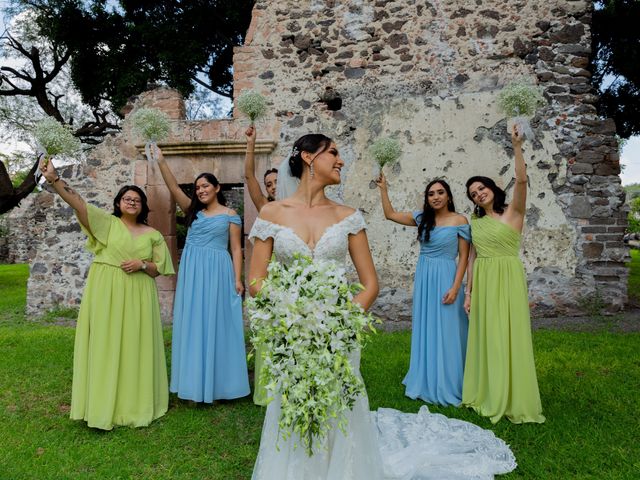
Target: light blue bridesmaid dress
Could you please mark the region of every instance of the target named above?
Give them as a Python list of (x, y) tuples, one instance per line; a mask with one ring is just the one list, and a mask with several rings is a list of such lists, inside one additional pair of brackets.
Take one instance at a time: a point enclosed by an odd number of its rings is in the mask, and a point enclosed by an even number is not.
[(174, 307), (170, 391), (178, 394), (178, 398), (210, 403), (217, 399), (231, 399), (245, 396), (250, 393), (244, 338), (242, 314), (242, 298), (237, 295), (231, 257), (228, 250), (230, 223), (241, 225), (241, 218), (236, 215), (221, 214), (208, 217), (202, 212), (198, 212), (196, 220), (190, 226), (180, 263)]
[[(463, 307), (465, 290), (461, 288), (454, 303), (449, 305), (442, 304), (442, 299), (453, 283), (457, 267), (456, 260), (458, 253), (458, 236), (470, 242), (470, 225), (436, 226), (430, 232), (429, 242), (421, 242), (421, 249), (416, 269), (413, 296), (413, 308), (411, 353), (409, 370), (402, 383), (406, 386), (405, 394), (412, 399), (420, 398), (426, 402), (443, 405), (460, 405), (462, 397), (462, 385), (468, 329), (468, 319)], [(413, 216), (418, 226), (421, 220), (422, 212), (414, 212)]]

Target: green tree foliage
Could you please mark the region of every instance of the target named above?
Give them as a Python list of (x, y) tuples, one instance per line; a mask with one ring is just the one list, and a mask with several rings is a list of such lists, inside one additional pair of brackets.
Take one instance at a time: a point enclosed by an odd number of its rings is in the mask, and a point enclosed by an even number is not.
[(614, 119), (618, 135), (623, 138), (640, 134), (640, 38), (638, 24), (640, 20), (640, 0), (600, 0), (594, 2), (595, 9), (593, 13), (592, 32), (592, 46), (593, 54), (591, 67), (593, 84), (601, 93), (597, 108), (600, 114)]
[(20, 4), (36, 9), (39, 32), (53, 43), (64, 46), (70, 53), (71, 77), (86, 103), (92, 106), (107, 98), (117, 112), (132, 95), (139, 94), (154, 82), (161, 82), (177, 89), (186, 96), (193, 93), (196, 83), (220, 95), (232, 97), (232, 63), (233, 47), (242, 44), (251, 19), (253, 0), (225, 0), (221, 1), (193, 0), (124, 0), (116, 1), (44, 0), (24, 1)]
[(634, 184), (630, 184), (623, 187), (626, 193), (627, 199), (627, 201), (630, 201), (638, 197), (640, 197), (640, 183), (632, 183)]
[(628, 231), (635, 233), (640, 233), (640, 196), (634, 198), (629, 202), (630, 206), (630, 210), (628, 216)]

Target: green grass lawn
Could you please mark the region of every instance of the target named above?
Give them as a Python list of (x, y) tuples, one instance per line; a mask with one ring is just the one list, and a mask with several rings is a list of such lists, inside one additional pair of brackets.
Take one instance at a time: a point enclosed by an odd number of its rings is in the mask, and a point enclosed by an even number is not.
[[(0, 479), (249, 479), (259, 444), (263, 410), (253, 405), (249, 399), (206, 406), (195, 405), (172, 398), (169, 412), (146, 429), (117, 428), (110, 432), (95, 431), (68, 418), (74, 331), (70, 327), (29, 323), (23, 317), (27, 270), (25, 266), (0, 266), (0, 472)], [(500, 478), (579, 479), (635, 479), (640, 477), (640, 401), (640, 334), (580, 333), (540, 330), (534, 333), (538, 376), (546, 422), (542, 425), (514, 425), (504, 419), (496, 425), (466, 409), (429, 407), (434, 411), (472, 422), (492, 430), (511, 445), (519, 464), (516, 472)], [(372, 409), (388, 406), (415, 413), (424, 403), (405, 398), (401, 381), (407, 370), (410, 340), (409, 332), (378, 334), (364, 350), (362, 366)], [(166, 345), (170, 345), (170, 332), (166, 331)], [(636, 255), (634, 261), (639, 268), (640, 260)]]

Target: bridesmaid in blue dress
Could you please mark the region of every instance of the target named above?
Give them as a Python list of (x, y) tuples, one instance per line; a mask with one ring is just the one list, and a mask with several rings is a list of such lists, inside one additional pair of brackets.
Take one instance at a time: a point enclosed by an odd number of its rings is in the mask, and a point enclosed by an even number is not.
[(241, 277), (242, 263), (241, 238), (241, 218), (231, 209), (226, 207), (220, 184), (213, 174), (203, 172), (195, 180), (191, 199), (183, 192), (158, 148), (156, 155), (162, 176), (176, 202), (185, 213), (188, 229), (186, 244), (180, 260), (173, 315), (172, 353), (170, 391), (176, 393), (179, 398), (200, 402), (212, 403), (219, 399), (232, 399), (247, 396), (250, 392), (244, 338), (242, 314), (242, 294), (244, 289)]
[[(385, 177), (382, 173), (376, 182), (380, 189), (383, 209), (386, 218), (402, 225), (418, 226), (418, 239), (420, 243), (420, 254), (416, 269), (413, 296), (411, 357), (409, 370), (402, 383), (406, 386), (405, 394), (412, 399), (420, 398), (426, 402), (443, 405), (460, 405), (462, 397), (462, 385), (468, 329), (468, 319), (463, 307), (464, 296), (459, 294), (468, 260), (470, 236), (470, 229), (465, 217), (456, 213), (450, 188), (444, 180), (438, 179), (429, 183), (425, 190), (423, 212), (396, 212), (390, 201)], [(456, 256), (459, 260), (456, 267)]]

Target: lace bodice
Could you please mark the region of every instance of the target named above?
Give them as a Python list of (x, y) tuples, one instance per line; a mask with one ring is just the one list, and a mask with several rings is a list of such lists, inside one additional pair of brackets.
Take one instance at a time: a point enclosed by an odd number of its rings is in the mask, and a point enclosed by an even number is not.
[(314, 259), (331, 260), (341, 263), (345, 263), (348, 250), (348, 235), (357, 233), (367, 227), (360, 211), (357, 210), (342, 220), (328, 227), (324, 232), (313, 249), (308, 245), (289, 227), (274, 223), (257, 217), (248, 238), (252, 241), (256, 238), (263, 240), (273, 237), (273, 251), (278, 261), (287, 264), (291, 262), (296, 253), (312, 256)]

